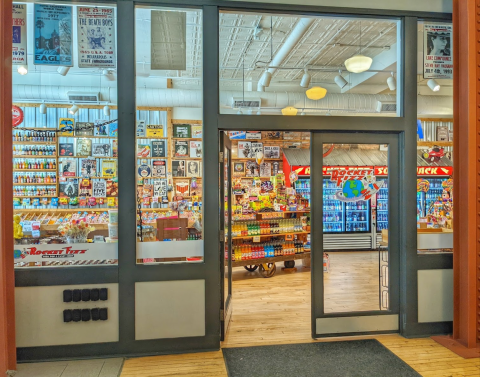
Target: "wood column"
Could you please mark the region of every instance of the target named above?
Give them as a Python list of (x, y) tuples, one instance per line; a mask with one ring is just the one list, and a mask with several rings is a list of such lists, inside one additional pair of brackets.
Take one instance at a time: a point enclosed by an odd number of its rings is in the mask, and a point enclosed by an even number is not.
[(15, 320), (13, 249), (13, 221), (12, 150), (12, 16), (12, 0), (1, 0), (0, 5), (0, 153), (0, 258), (0, 376), (8, 375), (7, 371), (16, 369)]
[(453, 337), (435, 337), (433, 338), (463, 357), (480, 357), (480, 351), (480, 0), (453, 0), (453, 42), (454, 64), (454, 206), (454, 253), (453, 257), (454, 281), (454, 312)]

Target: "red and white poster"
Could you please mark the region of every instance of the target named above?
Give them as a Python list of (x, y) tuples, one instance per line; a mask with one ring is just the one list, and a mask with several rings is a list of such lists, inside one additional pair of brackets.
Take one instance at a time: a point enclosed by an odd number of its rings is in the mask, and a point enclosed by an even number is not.
[(424, 24), (424, 78), (430, 78), (453, 79), (453, 68), (452, 45), (452, 24)]
[(12, 29), (13, 34), (12, 43), (12, 65), (27, 65), (27, 17), (26, 19), (27, 11), (27, 4), (17, 4), (13, 3), (12, 20)]

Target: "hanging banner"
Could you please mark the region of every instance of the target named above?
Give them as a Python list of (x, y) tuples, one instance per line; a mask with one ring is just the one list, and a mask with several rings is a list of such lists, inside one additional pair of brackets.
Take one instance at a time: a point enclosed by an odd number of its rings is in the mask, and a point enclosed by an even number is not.
[(94, 67), (109, 68), (115, 68), (116, 64), (115, 43), (115, 31), (114, 8), (108, 8), (86, 7), (81, 6), (77, 8), (78, 21), (77, 24), (78, 46), (78, 64), (79, 68), (90, 68)]
[(72, 54), (72, 7), (60, 5), (42, 4), (34, 4), (34, 18), (35, 40), (34, 64), (39, 65), (55, 65), (72, 67), (73, 63)]
[(26, 16), (26, 12), (27, 4), (17, 4), (13, 3), (12, 20), (13, 29), (12, 48), (12, 65), (27, 65), (27, 47), (26, 22), (27, 24)]
[(452, 24), (424, 24), (424, 78), (428, 79), (432, 78), (453, 79), (453, 68), (452, 45)]

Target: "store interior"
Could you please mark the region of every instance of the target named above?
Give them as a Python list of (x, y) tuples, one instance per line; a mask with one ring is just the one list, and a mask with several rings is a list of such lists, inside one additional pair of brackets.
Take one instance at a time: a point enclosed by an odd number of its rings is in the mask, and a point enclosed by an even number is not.
[[(388, 203), (388, 144), (325, 144), (323, 173), (310, 169), (310, 133), (291, 131), (236, 131), (227, 133), (231, 144), (231, 248), (219, 251), (232, 261), (233, 314), (227, 337), (238, 336), (264, 343), (269, 333), (287, 337), (293, 332), (311, 333), (311, 223), (311, 174), (323, 174), (324, 302), (325, 313), (388, 310)], [(13, 100), (20, 119), (13, 129), (13, 178), (15, 223), (15, 268), (22, 269), (117, 265), (118, 261), (118, 190), (119, 155), (130, 151), (118, 150), (117, 76), (116, 64), (80, 66), (75, 58), (72, 66), (42, 65), (34, 63), (34, 38), (29, 38), (27, 61), (13, 67)], [(292, 15), (221, 12), (220, 17), (220, 113), (245, 117), (266, 115), (305, 116), (341, 116), (362, 116), (397, 117), (400, 113), (397, 86), (399, 82), (400, 34), (398, 21), (331, 17), (301, 17)], [(202, 11), (191, 9), (171, 10), (137, 6), (136, 13), (136, 130), (136, 204), (137, 264), (184, 263), (203, 263), (203, 174), (209, 167), (203, 165), (202, 74)], [(453, 159), (452, 79), (424, 79), (423, 61), (424, 23), (418, 23), (418, 99), (417, 146), (417, 215), (419, 253), (452, 253), (453, 182)], [(51, 250), (51, 244), (59, 244), (61, 249), (78, 245), (88, 245), (88, 253), (71, 258), (48, 258), (29, 252)], [(360, 73), (348, 71), (345, 61), (359, 54), (371, 57), (371, 67)], [(27, 3), (27, 17), (34, 23), (34, 3)], [(73, 7), (73, 30), (77, 30), (77, 7)], [(165, 47), (169, 41), (167, 52), (159, 54), (156, 48)], [(228, 265), (223, 273), (228, 287)], [(74, 46), (81, 41), (73, 34)], [(108, 42), (116, 47), (114, 38)]]

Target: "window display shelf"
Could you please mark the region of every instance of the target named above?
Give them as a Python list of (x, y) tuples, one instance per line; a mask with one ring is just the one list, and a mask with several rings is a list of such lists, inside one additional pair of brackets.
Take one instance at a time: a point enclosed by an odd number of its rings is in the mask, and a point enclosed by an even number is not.
[(23, 196), (17, 196), (15, 195), (12, 197), (17, 198), (55, 198), (58, 196), (56, 195), (39, 195)]
[(56, 169), (13, 169), (13, 172), (55, 172), (58, 170)]
[(310, 232), (304, 231), (302, 232), (283, 233), (276, 234), (262, 235), (238, 236), (239, 237), (232, 237), (232, 239), (247, 239), (257, 237), (271, 237), (282, 236), (293, 235), (310, 234)]
[(57, 185), (57, 183), (13, 183), (13, 186), (35, 186), (52, 185)]
[(417, 141), (417, 146), (422, 147), (431, 147), (435, 146), (444, 147), (453, 147), (453, 141)]
[(14, 212), (22, 213), (27, 212), (81, 212), (103, 212), (112, 209), (118, 209), (116, 208), (111, 207), (109, 208), (69, 208), (65, 209), (57, 208), (46, 208), (18, 209), (14, 208)]

